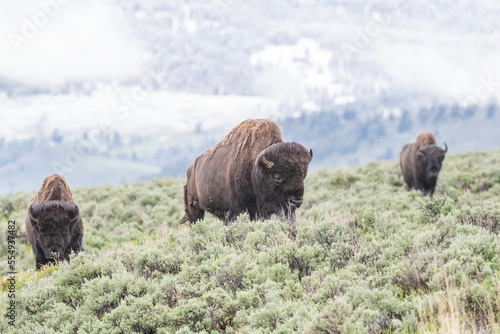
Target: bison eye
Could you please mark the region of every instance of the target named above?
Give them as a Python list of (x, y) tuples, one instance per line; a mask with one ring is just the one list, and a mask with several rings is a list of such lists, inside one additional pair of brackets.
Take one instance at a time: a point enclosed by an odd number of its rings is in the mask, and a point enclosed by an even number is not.
[(283, 180), (279, 174), (275, 174), (274, 176), (274, 180), (278, 183), (284, 182), (283, 181)]

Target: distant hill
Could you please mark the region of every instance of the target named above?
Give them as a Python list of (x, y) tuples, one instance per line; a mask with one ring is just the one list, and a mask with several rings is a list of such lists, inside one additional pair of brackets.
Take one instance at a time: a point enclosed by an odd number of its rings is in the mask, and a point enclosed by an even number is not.
[[(204, 130), (201, 126), (189, 131), (170, 134), (166, 131), (163, 139), (159, 140), (159, 134), (143, 132), (132, 135), (119, 133), (120, 129), (101, 134), (97, 145), (92, 145), (88, 138), (88, 132), (81, 130), (84, 136), (65, 135), (55, 130), (51, 133), (28, 139), (11, 142), (0, 141), (0, 195), (26, 189), (37, 189), (44, 177), (56, 172), (65, 174), (72, 184), (80, 186), (116, 185), (125, 182), (136, 182), (158, 177), (183, 177), (187, 167), (196, 156), (208, 149), (223, 138), (233, 125), (227, 124)], [(324, 111), (303, 113), (298, 116), (272, 117), (281, 125), (285, 141), (297, 141), (315, 152), (311, 165), (312, 170), (342, 166), (354, 166), (374, 161), (398, 159), (400, 150), (405, 143), (414, 141), (421, 131), (430, 131), (435, 134), (440, 145), (446, 142), (451, 154), (475, 150), (486, 151), (500, 146), (500, 138), (497, 134), (497, 125), (500, 121), (500, 112), (497, 105), (493, 103), (487, 106), (472, 105), (464, 109), (456, 105), (438, 105), (416, 109), (405, 109), (391, 105), (378, 107), (368, 115), (363, 111), (364, 105), (358, 104)], [(241, 121), (233, 116), (234, 125)]]

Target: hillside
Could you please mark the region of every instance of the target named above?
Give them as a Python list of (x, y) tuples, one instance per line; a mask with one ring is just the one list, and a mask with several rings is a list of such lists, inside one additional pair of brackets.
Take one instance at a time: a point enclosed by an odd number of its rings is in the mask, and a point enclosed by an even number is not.
[[(176, 224), (183, 214), (181, 191), (184, 179), (159, 179), (143, 183), (104, 187), (74, 189), (74, 198), (80, 207), (85, 226), (84, 251), (70, 262), (33, 272), (34, 258), (26, 240), (24, 225), (24, 210), (33, 193), (18, 193), (0, 198), (0, 215), (3, 221), (16, 220), (18, 276), (16, 287), (17, 318), (15, 330), (9, 328), (7, 317), (0, 317), (0, 333), (250, 333), (410, 333), (421, 332), (464, 333), (468, 332), (499, 333), (500, 327), (500, 149), (484, 153), (477, 151), (445, 158), (434, 199), (424, 198), (417, 192), (405, 190), (397, 161), (372, 163), (356, 168), (323, 170), (311, 173), (306, 180), (305, 203), (300, 209), (298, 223), (283, 222), (276, 218), (260, 222), (250, 222), (247, 215), (242, 215), (229, 227), (207, 214), (206, 220), (190, 227)], [(8, 300), (5, 276), (1, 283), (0, 314), (4, 314)], [(7, 224), (1, 224), (0, 253), (7, 254), (6, 236)], [(7, 272), (7, 255), (1, 255), (0, 267), (2, 278)]]

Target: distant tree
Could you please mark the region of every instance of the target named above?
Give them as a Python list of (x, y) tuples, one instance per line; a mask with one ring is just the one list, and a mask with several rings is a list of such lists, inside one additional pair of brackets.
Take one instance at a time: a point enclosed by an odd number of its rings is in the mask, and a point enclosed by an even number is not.
[(202, 123), (200, 122), (198, 122), (195, 127), (195, 131), (193, 131), (197, 134), (200, 134), (202, 131)]
[(392, 148), (389, 147), (385, 152), (385, 153), (379, 156), (378, 155), (378, 160), (393, 160), (394, 156), (393, 158)]
[(384, 124), (380, 123), (377, 128), (376, 133), (376, 135), (378, 138), (385, 137), (387, 134), (386, 128), (385, 128)]
[(357, 118), (357, 114), (355, 110), (348, 109), (344, 111), (343, 118), (348, 121), (351, 121)]
[(53, 142), (58, 144), (62, 142), (63, 138), (63, 137), (60, 133), (58, 129), (56, 127), (53, 132), (51, 136), (51, 139)]
[(357, 141), (363, 141), (368, 139), (369, 135), (369, 123), (363, 123), (358, 126), (358, 130)]
[(426, 125), (430, 117), (430, 115), (431, 111), (429, 109), (425, 108), (421, 108), (418, 113), (417, 118), (420, 124), (422, 125)]
[(398, 132), (400, 132), (401, 133), (410, 131), (413, 127), (413, 122), (410, 116), (408, 111), (404, 111), (399, 123), (398, 128)]
[(469, 106), (465, 108), (461, 107), (457, 104), (456, 104), (452, 106), (451, 111), (451, 117), (461, 119), (469, 119), (473, 117), (475, 113), (476, 109), (476, 106), (474, 105)]
[(490, 119), (494, 118), (496, 110), (496, 105), (492, 103), (493, 104), (490, 104), (487, 108), (487, 118)]
[(438, 106), (434, 109), (435, 111), (435, 116), (433, 122), (434, 123), (441, 123), (445, 121), (446, 119), (446, 107), (442, 105), (439, 106)]
[(113, 147), (121, 147), (122, 145), (122, 140), (120, 134), (118, 132), (114, 132), (113, 139), (112, 143)]
[(463, 112), (463, 116), (465, 119), (469, 119), (473, 117), (475, 115), (477, 108), (477, 106), (475, 105), (470, 105), (472, 106), (468, 106)]

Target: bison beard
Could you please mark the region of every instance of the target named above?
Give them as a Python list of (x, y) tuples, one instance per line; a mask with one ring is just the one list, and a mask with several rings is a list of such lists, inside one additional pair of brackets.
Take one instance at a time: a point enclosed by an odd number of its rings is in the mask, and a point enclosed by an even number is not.
[(424, 132), (419, 135), (415, 143), (406, 144), (403, 148), (400, 154), (400, 164), (403, 176), (409, 189), (414, 188), (422, 191), (423, 195), (433, 195), (442, 163), (447, 152), (447, 144), (444, 150), (437, 146), (434, 135), (428, 132)]
[(64, 260), (69, 261), (70, 252), (78, 252), (82, 250), (81, 245), (83, 233), (83, 226), (81, 217), (79, 213), (79, 209), (73, 201), (71, 191), (62, 176), (54, 174), (45, 179), (38, 193), (29, 203), (26, 215), (26, 228), (28, 239), (31, 245), (35, 255), (37, 269), (46, 264)]
[(282, 214), (287, 217), (293, 217), (295, 209), (301, 205), (304, 191), (303, 181), (307, 174), (308, 166), (312, 158), (312, 153), (299, 144), (292, 142), (283, 142), (280, 128), (276, 123), (269, 120), (246, 120), (232, 130), (225, 139), (206, 152), (197, 157), (187, 170), (187, 180), (184, 191), (185, 217), (180, 221), (193, 223), (197, 220), (203, 219), (205, 211), (210, 212), (226, 223), (234, 220), (240, 213), (247, 212), (252, 220), (269, 218), (273, 214)]

